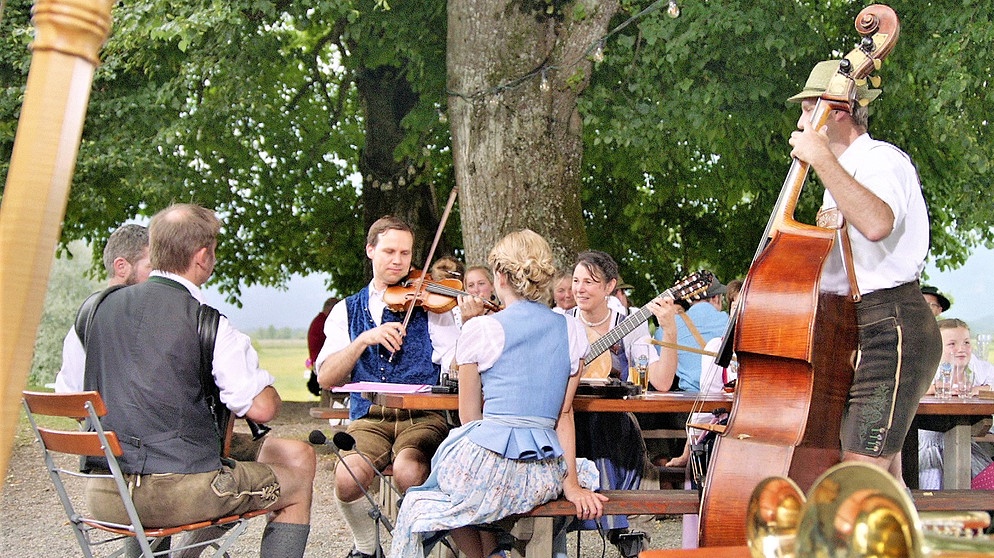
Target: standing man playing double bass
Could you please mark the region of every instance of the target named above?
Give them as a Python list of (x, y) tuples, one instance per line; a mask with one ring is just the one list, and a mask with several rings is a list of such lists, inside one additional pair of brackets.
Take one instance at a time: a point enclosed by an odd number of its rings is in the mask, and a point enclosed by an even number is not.
[[(812, 71), (803, 90), (788, 100), (801, 103), (802, 111), (797, 130), (790, 135), (791, 155), (810, 165), (826, 188), (818, 224), (838, 227), (843, 217), (851, 243), (855, 274), (862, 300), (856, 304), (859, 353), (844, 415), (841, 436), (844, 461), (870, 462), (890, 471), (902, 484), (900, 451), (922, 395), (926, 392), (942, 354), (941, 338), (932, 313), (922, 297), (918, 281), (929, 247), (929, 225), (927, 211), (916, 169), (907, 154), (891, 144), (872, 139), (867, 132), (868, 111), (865, 104), (877, 97), (881, 91), (859, 86), (852, 111), (832, 110), (825, 126), (817, 130), (810, 121), (815, 105), (839, 67), (839, 60), (819, 62)], [(825, 266), (821, 289), (841, 294), (849, 293), (849, 285), (839, 245), (835, 247)]]

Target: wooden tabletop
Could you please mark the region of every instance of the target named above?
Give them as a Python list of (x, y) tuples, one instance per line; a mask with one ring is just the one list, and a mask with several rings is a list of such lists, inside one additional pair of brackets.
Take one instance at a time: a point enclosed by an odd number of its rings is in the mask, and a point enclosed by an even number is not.
[(981, 398), (976, 396), (967, 398), (955, 397), (947, 399), (939, 399), (933, 396), (924, 396), (921, 401), (917, 413), (919, 415), (994, 415), (994, 399)]
[[(706, 412), (722, 407), (731, 408), (734, 397), (730, 394), (720, 394), (707, 396), (702, 399), (700, 408), (693, 407), (700, 394), (693, 392), (654, 392), (647, 395), (622, 399), (613, 399), (590, 396), (575, 396), (574, 401), (574, 410), (589, 412), (608, 412), (683, 413), (698, 410)], [(458, 396), (454, 394), (441, 394), (425, 393), (403, 394), (366, 393), (362, 394), (374, 403), (385, 407), (412, 410), (458, 410)], [(976, 397), (941, 399), (926, 395), (922, 400), (917, 411), (917, 415), (940, 415), (968, 417), (994, 415), (994, 400)]]
[[(701, 401), (701, 406), (695, 409), (694, 405), (698, 394), (690, 392), (664, 392), (623, 399), (613, 399), (590, 396), (575, 396), (574, 401), (574, 410), (588, 412), (625, 412), (670, 413), (689, 412), (693, 410), (710, 411), (720, 407), (731, 408), (732, 396), (728, 394), (708, 396)], [(379, 405), (390, 408), (413, 410), (458, 410), (458, 394), (448, 394), (418, 393), (410, 394), (363, 393), (364, 397)]]
[(710, 547), (694, 549), (652, 550), (643, 551), (639, 554), (639, 558), (751, 558), (750, 550), (745, 546), (739, 546), (737, 547)]

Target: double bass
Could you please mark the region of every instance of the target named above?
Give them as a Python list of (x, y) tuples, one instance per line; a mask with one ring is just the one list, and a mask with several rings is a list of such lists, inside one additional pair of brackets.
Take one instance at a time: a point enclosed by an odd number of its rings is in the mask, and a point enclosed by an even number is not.
[[(702, 494), (699, 534), (700, 546), (730, 546), (746, 544), (745, 519), (750, 493), (765, 477), (788, 476), (805, 491), (824, 471), (841, 460), (840, 428), (843, 412), (853, 375), (857, 340), (855, 305), (858, 291), (847, 296), (820, 291), (822, 268), (840, 239), (839, 230), (800, 223), (794, 219), (794, 209), (810, 168), (795, 157), (742, 288), (738, 305), (725, 339), (726, 346), (731, 340), (738, 362), (738, 382), (729, 421), (714, 446)], [(856, 102), (856, 90), (894, 47), (899, 33), (899, 19), (889, 6), (872, 5), (859, 12), (854, 25), (863, 39), (840, 63), (840, 68), (813, 110), (812, 123), (823, 127), (832, 110), (850, 111)]]

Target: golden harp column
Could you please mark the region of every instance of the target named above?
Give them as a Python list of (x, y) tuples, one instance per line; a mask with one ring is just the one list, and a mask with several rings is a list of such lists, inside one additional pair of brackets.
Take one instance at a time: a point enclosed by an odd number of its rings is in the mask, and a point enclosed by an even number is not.
[(29, 74), (0, 211), (0, 471), (6, 471), (20, 411), (20, 394), (30, 369), (35, 339), (40, 321), (52, 261), (60, 232), (77, 155), (94, 72), (99, 61), (98, 54), (110, 31), (112, 0), (38, 0), (32, 10), (32, 20), (36, 31)]

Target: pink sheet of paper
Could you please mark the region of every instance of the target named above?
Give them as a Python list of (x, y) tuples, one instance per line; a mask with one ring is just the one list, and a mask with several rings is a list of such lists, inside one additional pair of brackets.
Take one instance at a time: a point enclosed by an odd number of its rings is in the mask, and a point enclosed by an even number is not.
[(424, 384), (406, 384), (375, 382), (355, 382), (332, 388), (331, 392), (366, 392), (389, 393), (427, 393), (431, 391), (431, 386)]

